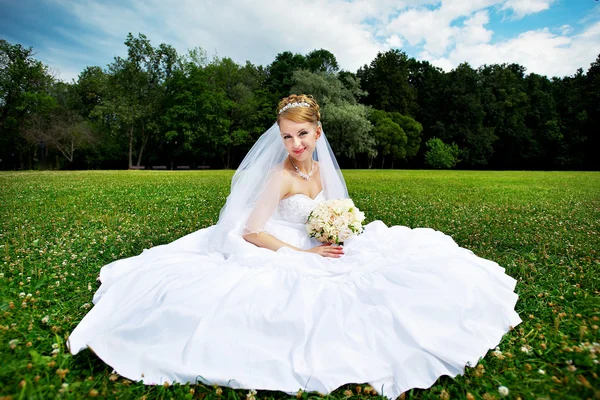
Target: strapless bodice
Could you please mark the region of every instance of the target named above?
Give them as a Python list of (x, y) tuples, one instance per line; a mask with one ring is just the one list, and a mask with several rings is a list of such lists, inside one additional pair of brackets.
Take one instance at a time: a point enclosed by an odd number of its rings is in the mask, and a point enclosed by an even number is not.
[(296, 194), (280, 200), (275, 218), (281, 220), (294, 223), (306, 223), (307, 218), (318, 202), (324, 200), (324, 193), (323, 190), (313, 199), (303, 194)]

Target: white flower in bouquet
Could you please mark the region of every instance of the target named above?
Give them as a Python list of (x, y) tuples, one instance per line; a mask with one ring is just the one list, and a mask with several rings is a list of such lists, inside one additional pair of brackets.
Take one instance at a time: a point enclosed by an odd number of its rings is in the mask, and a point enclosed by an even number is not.
[(362, 223), (366, 216), (356, 207), (351, 199), (342, 199), (340, 200), (329, 200), (321, 202), (313, 209), (309, 216), (306, 224), (306, 228), (309, 236), (315, 238), (322, 243), (341, 244), (353, 235), (360, 234), (363, 230)]

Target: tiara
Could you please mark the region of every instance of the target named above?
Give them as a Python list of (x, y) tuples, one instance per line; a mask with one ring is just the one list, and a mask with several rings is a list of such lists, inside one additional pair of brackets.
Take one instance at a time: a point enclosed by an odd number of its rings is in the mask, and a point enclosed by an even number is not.
[(278, 114), (280, 114), (286, 110), (290, 108), (301, 107), (310, 107), (310, 104), (305, 102), (295, 102), (291, 103), (288, 103), (286, 106), (282, 107)]

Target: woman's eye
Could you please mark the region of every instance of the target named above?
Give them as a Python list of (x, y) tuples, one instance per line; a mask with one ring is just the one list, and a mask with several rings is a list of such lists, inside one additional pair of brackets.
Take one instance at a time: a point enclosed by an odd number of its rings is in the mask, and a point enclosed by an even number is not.
[(300, 133), (300, 135), (304, 135), (308, 133), (304, 131)]

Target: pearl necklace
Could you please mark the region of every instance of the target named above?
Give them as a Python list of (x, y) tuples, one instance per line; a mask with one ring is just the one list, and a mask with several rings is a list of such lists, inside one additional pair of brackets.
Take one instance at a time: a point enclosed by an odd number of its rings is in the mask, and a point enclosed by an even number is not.
[(314, 160), (311, 160), (311, 169), (309, 173), (307, 174), (304, 173), (300, 171), (298, 167), (295, 164), (291, 156), (289, 156), (290, 161), (293, 166), (298, 174), (299, 174), (299, 176), (305, 180), (309, 180), (314, 170)]

